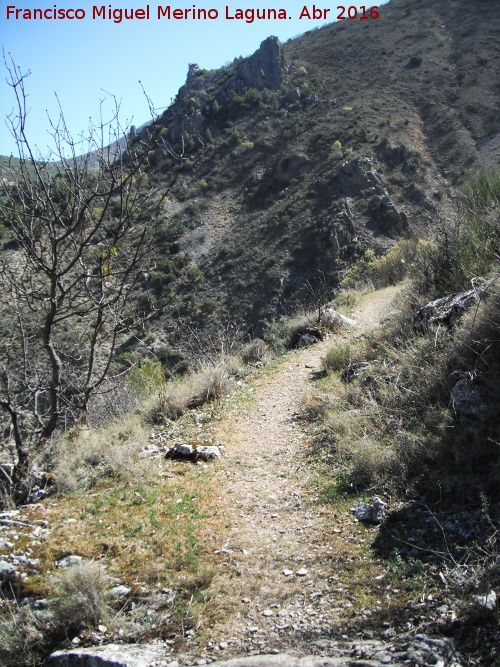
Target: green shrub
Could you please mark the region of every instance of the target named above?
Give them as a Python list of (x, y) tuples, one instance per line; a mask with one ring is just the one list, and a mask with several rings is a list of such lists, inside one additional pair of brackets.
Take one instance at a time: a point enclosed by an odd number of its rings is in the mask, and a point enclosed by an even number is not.
[(186, 278), (188, 282), (193, 284), (203, 282), (204, 278), (202, 271), (196, 267), (189, 267), (186, 272)]
[(237, 128), (233, 129), (231, 133), (230, 138), (231, 143), (236, 144), (237, 144), (241, 143), (243, 135), (242, 134)]
[(300, 85), (300, 91), (303, 96), (307, 97), (312, 94), (312, 89), (310, 83), (306, 82), (304, 82), (304, 83)]
[(337, 140), (332, 144), (331, 151), (332, 149), (332, 157), (338, 159), (342, 158), (343, 154), (341, 141)]
[(217, 302), (216, 302), (212, 300), (205, 300), (200, 306), (200, 312), (204, 315), (208, 316), (213, 314), (217, 311), (219, 306), (218, 306)]
[(421, 63), (422, 65), (423, 58), (420, 56), (412, 56), (409, 61), (409, 65), (412, 67), (420, 67)]
[(358, 138), (360, 142), (367, 142), (369, 137), (368, 131), (366, 127), (362, 126), (359, 131), (358, 134)]
[(372, 249), (366, 250), (363, 256), (348, 272), (346, 277), (341, 284), (344, 289), (369, 283), (378, 288), (396, 284), (405, 278), (414, 268), (416, 262), (420, 261), (429, 251), (429, 243), (415, 238), (406, 238), (397, 242), (385, 256), (377, 257)]
[(145, 396), (158, 393), (163, 388), (165, 380), (163, 367), (160, 361), (156, 360), (144, 361), (138, 365), (131, 368), (127, 376), (128, 381), (138, 396)]

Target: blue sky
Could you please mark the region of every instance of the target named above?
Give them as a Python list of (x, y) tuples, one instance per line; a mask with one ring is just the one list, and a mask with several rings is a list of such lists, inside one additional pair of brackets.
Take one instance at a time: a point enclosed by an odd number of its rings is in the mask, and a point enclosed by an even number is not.
[[(107, 91), (121, 101), (121, 119), (139, 125), (148, 120), (149, 113), (139, 80), (158, 110), (167, 107), (186, 78), (188, 63), (196, 63), (207, 69), (217, 68), (239, 56), (248, 56), (257, 49), (261, 41), (270, 35), (277, 35), (282, 42), (314, 28), (336, 20), (339, 4), (317, 3), (316, 9), (331, 9), (319, 19), (298, 18), (304, 6), (312, 12), (313, 3), (304, 5), (304, 0), (227, 0), (230, 16), (234, 16), (238, 8), (286, 9), (287, 20), (256, 20), (252, 23), (241, 20), (226, 18), (226, 5), (217, 0), (202, 0), (197, 3), (183, 1), (170, 3), (171, 8), (217, 9), (220, 17), (214, 20), (157, 19), (157, 6), (167, 7), (168, 2), (150, 4), (150, 20), (131, 19), (116, 23), (112, 20), (92, 17), (92, 4), (84, 0), (13, 0), (0, 0), (0, 41), (5, 52), (10, 53), (23, 71), (32, 71), (25, 85), (29, 96), (28, 137), (44, 152), (50, 143), (48, 114), (55, 118), (57, 114), (56, 92), (61, 103), (69, 130), (76, 136), (87, 126), (89, 117), (97, 118), (99, 111), (99, 102)], [(14, 101), (12, 92), (5, 81), (6, 71), (2, 61), (0, 87), (0, 155), (16, 154), (15, 146), (3, 120), (13, 107)], [(58, 10), (83, 9), (86, 16), (83, 20), (6, 18), (7, 6), (25, 9), (53, 9), (55, 4)], [(144, 9), (147, 3), (119, 1), (111, 4), (112, 9)], [(343, 5), (360, 8), (364, 3), (355, 1)]]

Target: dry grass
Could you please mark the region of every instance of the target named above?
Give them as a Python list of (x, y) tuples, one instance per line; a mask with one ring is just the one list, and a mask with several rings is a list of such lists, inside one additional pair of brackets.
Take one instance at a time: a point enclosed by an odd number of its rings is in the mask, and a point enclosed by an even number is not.
[(244, 364), (249, 364), (265, 363), (271, 360), (272, 356), (272, 351), (264, 340), (260, 339), (254, 339), (242, 347), (238, 353)]
[[(15, 587), (18, 595), (49, 598), (52, 616), (50, 623), (41, 627), (36, 616), (24, 610), (21, 618), (9, 601), (3, 611), (4, 620), (0, 620), (0, 656), (3, 647), (12, 645), (9, 638), (17, 627), (15, 659), (6, 665), (31, 665), (31, 655), (41, 652), (97, 623), (104, 623), (108, 629), (107, 639), (111, 641), (119, 635), (129, 641), (143, 640), (149, 637), (182, 637), (185, 630), (193, 626), (198, 613), (205, 608), (209, 600), (207, 589), (211, 583), (219, 557), (213, 555), (216, 535), (220, 534), (223, 518), (217, 512), (217, 497), (221, 494), (217, 480), (217, 463), (208, 469), (174, 461), (156, 460), (144, 478), (122, 475), (97, 479), (90, 492), (68, 494), (57, 497), (45, 505), (42, 516), (47, 520), (50, 532), (43, 540), (33, 541), (30, 529), (18, 537), (17, 548), (32, 548), (32, 557), (41, 560), (36, 573), (26, 567), (24, 578), (16, 578)], [(110, 613), (107, 591), (115, 584), (129, 585), (136, 609), (132, 614)], [(65, 570), (54, 569), (54, 564), (69, 553), (84, 557), (84, 564)], [(26, 507), (24, 519), (28, 522), (38, 522), (40, 505)], [(10, 608), (13, 614), (11, 618), (5, 617)], [(126, 607), (128, 603), (121, 601), (119, 607)]]
[(138, 455), (148, 442), (148, 430), (138, 414), (128, 414), (100, 429), (84, 428), (75, 428), (59, 437), (50, 453), (50, 458), (54, 465), (54, 475), (57, 489), (64, 492), (90, 487), (102, 478), (110, 478), (125, 474), (132, 474), (139, 477), (147, 473), (147, 461)]
[(158, 396), (158, 400), (151, 412), (151, 418), (155, 423), (172, 419), (177, 419), (188, 410), (208, 402), (221, 400), (231, 390), (233, 378), (243, 375), (245, 372), (239, 360), (235, 357), (222, 358), (218, 364), (203, 365), (199, 370), (185, 377), (176, 379), (165, 384)]
[(367, 345), (364, 341), (358, 340), (337, 340), (332, 345), (326, 354), (322, 361), (323, 369), (328, 372), (340, 372), (352, 365), (366, 360), (369, 355), (369, 350)]
[(54, 614), (54, 622), (68, 633), (77, 632), (84, 628), (93, 627), (101, 622), (106, 622), (111, 611), (106, 599), (106, 593), (110, 585), (110, 579), (102, 565), (94, 561), (87, 561), (65, 569), (57, 577), (55, 582), (55, 597), (53, 606)]

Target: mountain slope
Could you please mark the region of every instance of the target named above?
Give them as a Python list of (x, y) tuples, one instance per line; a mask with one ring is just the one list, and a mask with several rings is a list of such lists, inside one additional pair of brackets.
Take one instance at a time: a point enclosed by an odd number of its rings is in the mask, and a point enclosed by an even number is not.
[[(205, 328), (208, 312), (229, 313), (252, 330), (257, 320), (292, 311), (324, 292), (331, 294), (348, 269), (369, 247), (383, 254), (402, 233), (427, 236), (454, 205), (455, 187), (480, 165), (498, 163), (500, 87), (498, 79), (500, 18), (492, 2), (396, 0), (381, 8), (379, 20), (337, 22), (294, 39), (278, 49), (276, 42), (268, 39), (254, 56), (211, 73), (192, 66), (173, 106), (162, 116), (163, 131), (177, 147), (181, 129), (185, 132), (186, 157), (170, 211), (188, 230), (182, 246), (205, 277), (182, 289), (188, 312)], [(167, 155), (152, 154), (151, 173), (157, 179), (172, 168)], [(253, 59), (269, 68), (268, 83), (251, 76)], [(268, 62), (262, 59), (263, 48), (268, 50)]]

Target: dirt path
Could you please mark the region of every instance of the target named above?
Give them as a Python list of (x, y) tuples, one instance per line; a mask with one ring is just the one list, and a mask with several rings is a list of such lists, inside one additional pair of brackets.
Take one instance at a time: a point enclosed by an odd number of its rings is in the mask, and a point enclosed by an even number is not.
[[(208, 635), (215, 648), (221, 642), (225, 653), (280, 651), (310, 641), (311, 636), (328, 632), (355, 605), (359, 607), (356, 590), (363, 587), (363, 581), (353, 581), (352, 561), (360, 557), (361, 540), (349, 513), (318, 502), (318, 497), (309, 481), (311, 470), (307, 459), (308, 445), (301, 423), (297, 421), (304, 391), (312, 389), (314, 376), (321, 367), (321, 359), (332, 343), (330, 339), (294, 354), (276, 371), (254, 382), (255, 401), (231, 412), (220, 425), (217, 438), (229, 446), (220, 474), (225, 476), (225, 497), (221, 498), (228, 531), (220, 541), (221, 568), (213, 584), (216, 593)], [(357, 324), (348, 335), (357, 336), (374, 327), (385, 313), (397, 290), (390, 287), (365, 300), (355, 313)]]

